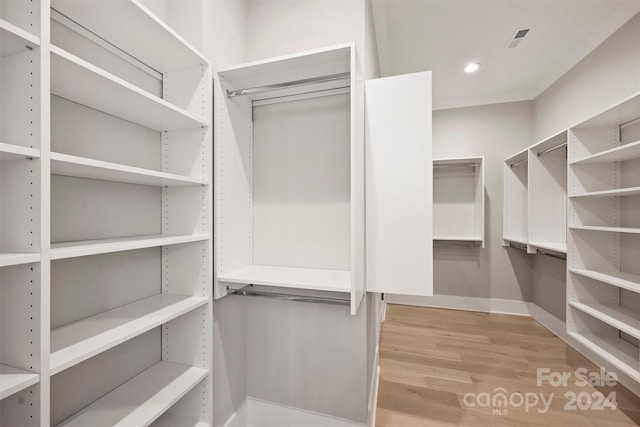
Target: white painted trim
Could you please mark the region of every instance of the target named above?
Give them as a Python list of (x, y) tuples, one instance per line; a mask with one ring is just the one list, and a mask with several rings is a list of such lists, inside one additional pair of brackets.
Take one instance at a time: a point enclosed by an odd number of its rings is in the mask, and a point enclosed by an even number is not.
[(489, 298), (467, 297), (444, 295), (435, 295), (432, 297), (421, 297), (390, 294), (385, 294), (385, 302), (393, 304), (399, 304), (439, 308), (474, 311), (525, 316), (531, 316), (530, 312), (529, 303), (523, 301)]
[(248, 426), (249, 407), (248, 402), (249, 397), (245, 397), (245, 398), (241, 405), (237, 409), (229, 418), (224, 424), (223, 427), (244, 427)]
[(379, 388), (380, 369), (379, 362), (379, 351), (376, 351), (376, 360), (374, 372), (374, 376), (369, 400), (369, 411), (367, 427), (375, 427), (377, 411), (377, 400)]

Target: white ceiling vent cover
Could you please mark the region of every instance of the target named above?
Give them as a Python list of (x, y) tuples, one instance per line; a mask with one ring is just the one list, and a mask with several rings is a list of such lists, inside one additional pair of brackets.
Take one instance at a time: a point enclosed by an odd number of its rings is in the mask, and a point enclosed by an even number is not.
[(517, 30), (516, 30), (510, 39), (509, 44), (508, 42), (507, 48), (516, 48), (521, 42), (528, 34), (531, 30), (531, 28), (522, 28)]

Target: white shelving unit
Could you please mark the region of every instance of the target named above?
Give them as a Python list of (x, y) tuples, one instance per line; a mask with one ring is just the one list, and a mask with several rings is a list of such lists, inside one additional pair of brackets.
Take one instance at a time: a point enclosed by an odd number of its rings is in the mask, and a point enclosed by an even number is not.
[(42, 267), (42, 217), (45, 211), (43, 204), (43, 172), (41, 152), (46, 145), (41, 137), (42, 111), (46, 100), (43, 96), (45, 74), (41, 69), (40, 13), (48, 8), (48, 3), (35, 0), (30, 2), (4, 2), (0, 8), (0, 425), (33, 427), (41, 425), (41, 409), (45, 404), (41, 391), (42, 373), (46, 363), (42, 347), (46, 308), (41, 301), (41, 290), (47, 286), (46, 269)]
[(56, 1), (3, 2), (0, 15), (0, 425), (29, 427), (59, 425), (162, 425), (206, 427), (211, 424), (212, 256), (212, 194), (211, 66), (209, 61), (136, 0)]
[(217, 270), (216, 297), (227, 295), (227, 287), (235, 289), (254, 284), (319, 291), (336, 291), (350, 294), (352, 315), (356, 313), (364, 292), (364, 181), (363, 87), (355, 82), (361, 81), (354, 43), (235, 66), (218, 72), (225, 100), (218, 110), (221, 124), (215, 153), (217, 232)]
[(569, 195), (569, 217), (567, 304), (567, 329), (571, 336), (597, 356), (615, 367), (633, 381), (640, 382), (640, 271), (637, 260), (640, 243), (640, 219), (637, 214), (640, 203), (638, 188), (640, 184), (640, 119), (640, 93), (569, 130)]
[(504, 245), (507, 246), (514, 244), (518, 247), (526, 246), (528, 242), (528, 192), (529, 180), (528, 149), (522, 151), (504, 161), (503, 210), (503, 235)]
[(447, 242), (469, 242), (484, 248), (484, 157), (470, 157), (466, 158), (445, 158), (433, 160), (433, 199), (434, 242), (440, 241)]

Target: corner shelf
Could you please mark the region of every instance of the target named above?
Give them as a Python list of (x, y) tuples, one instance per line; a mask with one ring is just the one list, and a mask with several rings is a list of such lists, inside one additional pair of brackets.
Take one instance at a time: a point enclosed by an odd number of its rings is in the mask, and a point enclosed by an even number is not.
[(158, 294), (72, 323), (55, 329), (51, 331), (51, 344), (50, 371), (53, 375), (89, 358), (199, 307), (207, 303), (208, 298), (168, 294)]
[(228, 283), (249, 284), (270, 286), (277, 287), (286, 287), (302, 289), (326, 291), (339, 292), (350, 292), (351, 288), (351, 273), (347, 270), (331, 270), (304, 268), (270, 266), (256, 265), (252, 265), (241, 269), (218, 276), (218, 281)]
[(636, 141), (596, 153), (571, 162), (569, 164), (574, 165), (596, 163), (618, 162), (636, 159), (640, 158), (640, 141)]
[(28, 147), (25, 147), (12, 144), (2, 143), (0, 141), (0, 161), (17, 160), (32, 158), (40, 158), (40, 150)]
[(594, 270), (571, 268), (570, 267), (569, 272), (576, 274), (602, 282), (638, 293), (640, 293), (640, 276), (626, 273), (609, 271), (603, 272)]
[(640, 314), (631, 310), (620, 307), (611, 307), (606, 305), (594, 303), (586, 303), (574, 301), (570, 301), (569, 305), (609, 325), (634, 337), (640, 339)]
[(141, 89), (55, 46), (51, 46), (51, 93), (55, 95), (91, 108), (159, 131), (184, 129), (209, 126), (207, 121), (152, 95)]
[(39, 381), (39, 374), (15, 368), (4, 364), (0, 364), (0, 400), (38, 383)]
[(113, 426), (148, 426), (208, 375), (208, 370), (164, 361), (160, 361), (131, 379), (69, 418), (56, 425), (60, 427)]
[(72, 242), (56, 243), (51, 243), (51, 260), (56, 260), (77, 257), (101, 254), (140, 249), (209, 240), (208, 234), (193, 234), (191, 235), (155, 235), (104, 239)]
[(27, 264), (36, 262), (40, 262), (41, 257), (40, 253), (0, 253), (0, 267), (12, 266), (16, 265)]
[[(72, 0), (51, 0), (51, 8), (76, 22), (79, 22), (97, 35), (153, 68), (161, 71), (181, 69), (200, 64), (205, 64), (209, 62), (180, 36), (151, 12), (137, 0), (112, 0), (104, 2), (87, 2)], [(116, 20), (119, 25), (112, 25)]]
[(174, 186), (207, 185), (208, 181), (195, 178), (150, 170), (75, 156), (52, 152), (51, 155), (51, 174), (58, 175), (127, 183), (134, 184), (156, 186)]
[(4, 20), (0, 19), (0, 56), (7, 56), (29, 49), (39, 47), (41, 39)]

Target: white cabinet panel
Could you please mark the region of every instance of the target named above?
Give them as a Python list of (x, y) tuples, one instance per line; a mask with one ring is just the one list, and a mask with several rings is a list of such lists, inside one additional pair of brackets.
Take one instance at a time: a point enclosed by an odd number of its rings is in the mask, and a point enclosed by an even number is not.
[(367, 273), (367, 291), (426, 296), (433, 296), (433, 225), (432, 220), (433, 210), (431, 72), (412, 74), (368, 81), (366, 85), (366, 155)]

